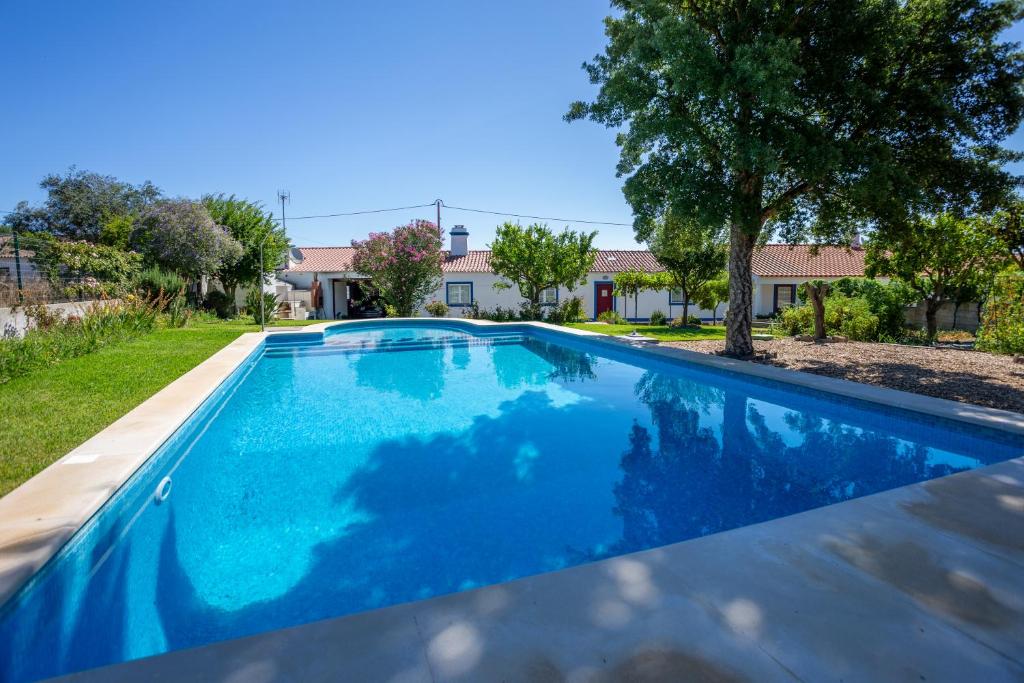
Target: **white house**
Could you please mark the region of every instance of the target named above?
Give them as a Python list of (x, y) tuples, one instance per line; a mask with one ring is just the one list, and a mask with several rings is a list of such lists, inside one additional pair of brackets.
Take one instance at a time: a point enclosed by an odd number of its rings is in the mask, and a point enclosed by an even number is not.
[[(864, 276), (864, 251), (859, 247), (819, 247), (815, 252), (810, 245), (785, 245), (771, 244), (758, 249), (753, 258), (754, 315), (766, 316), (796, 302), (796, 288), (802, 282), (813, 279), (834, 280), (844, 276)], [(659, 310), (671, 318), (682, 314), (682, 302), (678, 292), (652, 291), (640, 294), (634, 311), (634, 300), (614, 295), (614, 275), (629, 270), (656, 272), (665, 270), (648, 250), (599, 250), (593, 268), (582, 285), (572, 290), (557, 288), (544, 293), (544, 304), (554, 305), (571, 295), (581, 297), (586, 315), (595, 318), (604, 310), (614, 310), (631, 319), (647, 320), (653, 311)], [(278, 278), (294, 287), (290, 295), (310, 308), (310, 290), (315, 279), (320, 284), (323, 304), (317, 307), (317, 317), (342, 318), (348, 315), (348, 300), (358, 300), (359, 289), (365, 286), (366, 278), (352, 270), (354, 247), (298, 247), (290, 251), (287, 267), (278, 272)], [(498, 289), (493, 286), (501, 280), (490, 268), (490, 250), (472, 250), (468, 248), (469, 233), (462, 225), (451, 229), (451, 249), (445, 252), (442, 285), (431, 298), (449, 304), (449, 317), (462, 317), (475, 302), (481, 309), (518, 308), (522, 300), (517, 288)], [(690, 304), (690, 313), (709, 320), (713, 313)], [(724, 304), (718, 312), (719, 319), (724, 313)]]

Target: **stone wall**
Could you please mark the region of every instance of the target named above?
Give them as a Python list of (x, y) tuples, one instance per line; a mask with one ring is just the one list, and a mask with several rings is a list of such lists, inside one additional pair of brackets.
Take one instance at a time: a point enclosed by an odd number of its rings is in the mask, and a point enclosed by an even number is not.
[[(978, 306), (975, 302), (960, 305), (957, 312), (955, 329), (975, 331), (979, 325)], [(940, 308), (937, 315), (938, 329), (943, 330), (949, 330), (954, 329), (954, 305), (950, 302), (945, 302)], [(922, 327), (926, 325), (924, 303), (906, 308), (906, 319), (908, 323), (916, 327)]]

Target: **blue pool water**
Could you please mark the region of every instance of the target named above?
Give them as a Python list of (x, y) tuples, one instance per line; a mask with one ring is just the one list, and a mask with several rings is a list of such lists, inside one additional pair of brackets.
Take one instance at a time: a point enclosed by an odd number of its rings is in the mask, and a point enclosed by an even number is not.
[[(0, 611), (0, 675), (4, 681), (24, 681), (499, 582), (730, 529), (1022, 455), (1023, 439), (661, 359), (628, 349), (514, 326), (476, 336), (457, 325), (375, 325), (334, 327), (322, 339), (309, 335), (278, 337), (252, 357), (27, 587)], [(173, 486), (165, 502), (155, 503), (153, 489), (168, 474)]]

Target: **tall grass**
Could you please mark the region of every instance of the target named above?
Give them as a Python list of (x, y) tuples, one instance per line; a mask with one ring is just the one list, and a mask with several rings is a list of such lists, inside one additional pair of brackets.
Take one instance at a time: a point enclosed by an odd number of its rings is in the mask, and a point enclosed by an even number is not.
[(52, 312), (43, 305), (30, 307), (26, 310), (31, 326), (24, 336), (0, 338), (0, 383), (5, 383), (14, 378), (65, 360), (90, 353), (102, 347), (137, 337), (154, 329), (161, 311), (168, 303), (164, 298), (149, 300), (130, 295), (123, 300), (93, 302), (86, 307), (81, 315), (62, 316)]

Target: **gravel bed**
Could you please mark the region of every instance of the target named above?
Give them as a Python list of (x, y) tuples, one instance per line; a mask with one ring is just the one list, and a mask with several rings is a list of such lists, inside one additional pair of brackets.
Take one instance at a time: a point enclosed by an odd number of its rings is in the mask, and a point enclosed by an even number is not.
[[(819, 344), (781, 338), (768, 341), (754, 341), (758, 362), (826, 376), (840, 378), (968, 403), (1024, 413), (1024, 364), (1015, 362), (1012, 357), (967, 350), (852, 342)], [(661, 344), (706, 353), (716, 353), (724, 350), (724, 341), (695, 341), (691, 342), (666, 342)]]

